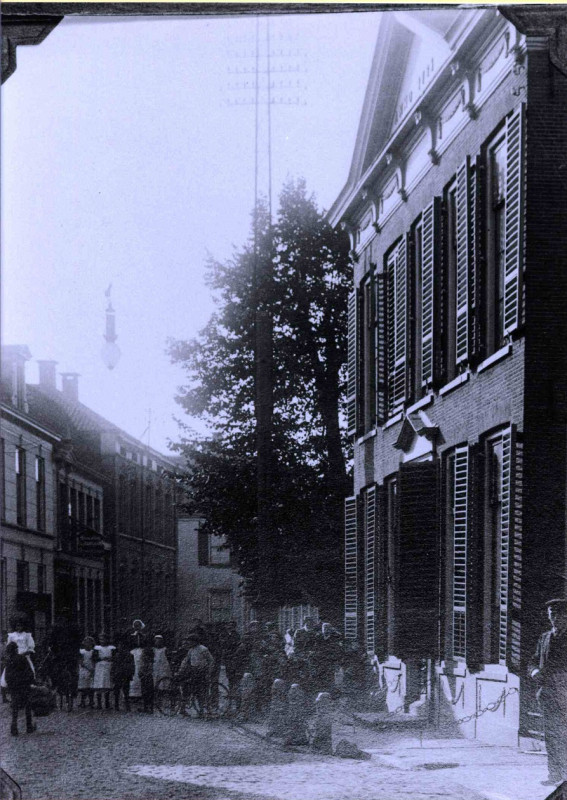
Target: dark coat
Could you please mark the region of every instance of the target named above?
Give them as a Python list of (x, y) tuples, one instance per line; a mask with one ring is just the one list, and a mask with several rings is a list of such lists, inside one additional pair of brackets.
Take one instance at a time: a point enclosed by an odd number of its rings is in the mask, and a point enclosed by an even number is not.
[(34, 681), (34, 675), (26, 656), (22, 655), (16, 655), (7, 660), (5, 671), (5, 679), (8, 689), (12, 694), (23, 695), (28, 694), (31, 686)]
[(553, 693), (559, 684), (567, 687), (567, 630), (555, 636), (551, 629), (540, 636), (536, 650), (528, 669), (530, 674), (536, 668), (541, 671), (535, 676), (538, 683), (538, 698), (542, 698), (546, 695)]

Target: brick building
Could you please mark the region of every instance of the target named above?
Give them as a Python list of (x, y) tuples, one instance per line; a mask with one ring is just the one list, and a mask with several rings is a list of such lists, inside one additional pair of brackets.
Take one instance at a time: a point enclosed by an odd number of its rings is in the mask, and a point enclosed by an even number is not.
[(25, 382), (25, 366), (31, 355), (25, 346), (11, 346), (2, 350), (0, 467), (1, 517), (0, 552), (0, 630), (4, 642), (6, 633), (10, 628), (10, 617), (17, 611), (26, 613), (37, 645), (41, 647), (53, 618), (53, 567), (56, 538), (56, 522), (54, 512), (54, 451), (61, 438), (52, 430), (40, 424), (30, 415)]
[[(177, 565), (175, 464), (79, 402), (78, 375), (71, 373), (63, 374), (62, 390), (56, 388), (55, 371), (44, 362), (39, 385), (28, 385), (30, 409), (36, 419), (57, 432), (63, 440), (58, 465), (58, 509), (59, 525), (85, 540), (85, 547), (97, 548), (92, 529), (100, 523), (101, 505), (97, 504), (96, 486), (100, 486), (104, 505), (104, 540), (98, 554), (102, 560), (103, 575), (92, 575), (93, 583), (82, 584), (76, 563), (71, 564), (59, 553), (56, 565), (56, 575), (65, 605), (70, 601), (77, 614), (81, 613), (81, 598), (92, 591), (98, 616), (108, 630), (116, 633), (128, 628), (134, 618), (140, 617), (153, 630), (159, 629), (173, 634), (176, 622), (176, 569)], [(99, 615), (98, 598), (102, 598), (103, 607)], [(80, 463), (82, 472), (79, 480), (76, 470)]]
[[(345, 633), (380, 658), (389, 687), (389, 707), (423, 705), (433, 719), (458, 728), (464, 736), (512, 742), (538, 727), (532, 687), (524, 676), (539, 633), (546, 626), (544, 601), (566, 593), (567, 401), (567, 235), (564, 169), (567, 140), (567, 68), (558, 56), (552, 19), (519, 29), (494, 7), (390, 12), (383, 14), (348, 181), (330, 211), (330, 220), (349, 229), (354, 260), (354, 288), (349, 307), (349, 430), (354, 438), (354, 495), (345, 501)], [(490, 703), (495, 711), (475, 716)]]

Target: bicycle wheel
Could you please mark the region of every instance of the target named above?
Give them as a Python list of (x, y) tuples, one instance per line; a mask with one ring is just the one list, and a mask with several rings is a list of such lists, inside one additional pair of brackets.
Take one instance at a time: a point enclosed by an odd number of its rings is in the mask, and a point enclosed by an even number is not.
[(155, 689), (155, 694), (154, 699), (155, 705), (161, 714), (165, 716), (174, 716), (179, 713), (181, 706), (181, 689), (178, 683), (172, 679), (163, 677), (158, 683)]

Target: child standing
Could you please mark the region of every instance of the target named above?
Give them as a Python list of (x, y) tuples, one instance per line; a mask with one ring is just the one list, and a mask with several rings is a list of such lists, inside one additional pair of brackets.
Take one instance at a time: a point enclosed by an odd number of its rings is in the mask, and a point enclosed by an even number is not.
[(130, 711), (130, 683), (134, 676), (135, 670), (135, 666), (134, 657), (129, 649), (129, 643), (122, 639), (120, 639), (112, 661), (112, 671), (111, 675), (114, 688), (114, 704), (115, 710), (119, 710), (120, 706), (120, 693), (122, 692), (124, 699), (124, 706), (126, 711)]
[(88, 696), (90, 709), (94, 707), (94, 698), (93, 681), (95, 669), (95, 660), (94, 639), (90, 636), (83, 639), (83, 646), (80, 650), (78, 688), (81, 693), (81, 698), (79, 707), (83, 708), (86, 707), (86, 699)]
[(8, 634), (7, 643), (14, 642), (17, 646), (19, 655), (25, 656), (32, 671), (35, 678), (35, 668), (32, 660), (31, 655), (35, 653), (35, 645), (34, 640), (30, 632), (25, 629), (28, 627), (27, 618), (24, 614), (16, 614), (12, 621), (12, 626), (13, 630)]
[(6, 648), (6, 657), (5, 680), (11, 697), (12, 711), (11, 733), (14, 737), (18, 735), (18, 716), (21, 709), (25, 710), (26, 722), (26, 732), (31, 733), (36, 730), (33, 722), (30, 702), (31, 696), (31, 686), (34, 680), (34, 674), (25, 655), (18, 654), (18, 645), (14, 642), (9, 642)]
[(93, 688), (97, 698), (97, 708), (102, 710), (102, 695), (104, 692), (105, 698), (105, 708), (110, 709), (110, 690), (112, 689), (111, 668), (113, 654), (116, 649), (114, 645), (109, 645), (107, 637), (105, 633), (100, 633), (99, 638), (100, 644), (93, 647), (96, 653), (95, 662), (95, 667), (93, 679)]

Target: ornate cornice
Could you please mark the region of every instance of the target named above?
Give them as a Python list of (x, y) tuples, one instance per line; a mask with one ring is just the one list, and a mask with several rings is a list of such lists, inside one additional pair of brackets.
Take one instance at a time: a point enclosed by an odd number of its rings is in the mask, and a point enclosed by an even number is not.
[(558, 7), (550, 6), (537, 7), (531, 6), (500, 6), (499, 10), (503, 16), (509, 20), (515, 27), (528, 37), (535, 37), (539, 39), (543, 36), (548, 37), (549, 47), (549, 57), (554, 66), (567, 76), (567, 6)]

